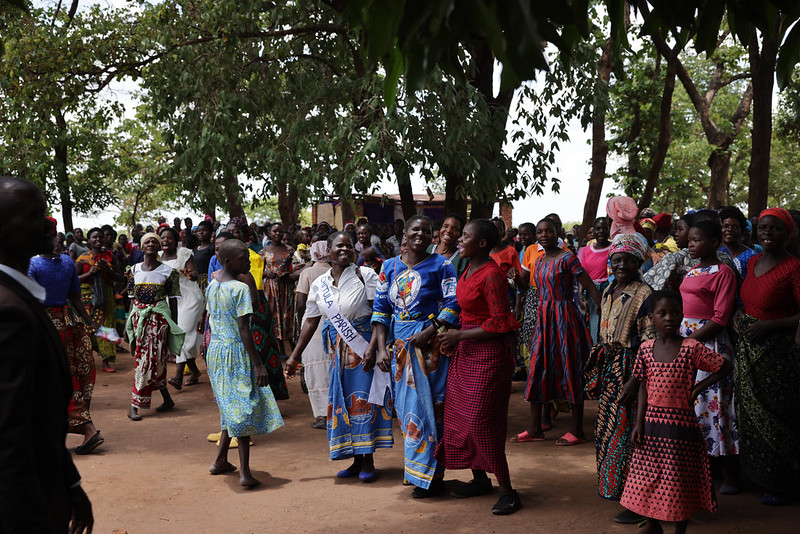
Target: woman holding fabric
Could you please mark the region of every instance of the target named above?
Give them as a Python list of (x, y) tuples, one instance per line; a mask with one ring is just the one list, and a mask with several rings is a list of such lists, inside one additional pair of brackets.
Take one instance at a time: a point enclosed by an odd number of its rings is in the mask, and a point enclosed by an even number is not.
[(444, 432), (436, 451), (436, 457), (446, 469), (472, 469), (474, 480), (451, 492), (455, 497), (464, 498), (492, 494), (492, 486), (486, 471), (496, 474), (501, 497), (492, 509), (494, 515), (509, 515), (521, 507), (519, 496), (511, 485), (505, 450), (508, 404), (511, 387), (511, 373), (514, 367), (514, 332), (519, 326), (505, 297), (508, 289), (507, 277), (489, 254), (501, 239), (498, 230), (490, 220), (478, 219), (467, 224), (459, 241), (462, 256), (470, 260), (470, 265), (457, 284), (457, 297), (461, 312), (461, 330), (453, 329), (437, 334), (442, 346), (455, 349), (450, 361), (447, 379), (447, 401), (444, 408)]
[(741, 339), (736, 354), (736, 403), (739, 426), (740, 457), (744, 474), (765, 490), (761, 503), (768, 505), (781, 505), (789, 502), (794, 461), (800, 438), (800, 420), (797, 416), (797, 408), (800, 404), (800, 349), (792, 340), (800, 320), (800, 260), (791, 256), (785, 249), (795, 224), (790, 214), (782, 208), (771, 208), (761, 212), (756, 230), (763, 252), (750, 260), (740, 294), (745, 312), (734, 321)]
[(164, 402), (154, 410), (161, 412), (173, 409), (174, 403), (167, 389), (166, 374), (166, 364), (170, 353), (180, 354), (185, 335), (175, 322), (177, 307), (175, 300), (168, 301), (169, 296), (180, 296), (178, 271), (160, 262), (157, 256), (162, 249), (161, 239), (154, 233), (146, 233), (141, 240), (141, 247), (144, 254), (144, 261), (129, 268), (126, 274), (128, 294), (133, 299), (126, 327), (126, 332), (135, 364), (132, 400), (128, 416), (133, 422), (142, 420), (138, 408), (150, 408), (152, 392), (159, 390)]
[[(114, 282), (121, 280), (120, 276), (113, 268), (114, 259), (112, 252), (103, 248), (104, 235), (100, 228), (91, 228), (87, 234), (90, 250), (77, 258), (76, 267), (81, 285), (81, 297), (85, 309), (95, 322), (102, 326), (114, 328), (116, 324), (116, 307), (114, 287)], [(102, 371), (114, 373), (115, 369), (110, 365), (116, 360), (116, 346), (110, 342), (96, 338), (92, 341), (102, 359)]]
[[(304, 351), (324, 315), (323, 342), (330, 356), (330, 383), (328, 397), (328, 419), (327, 426), (331, 460), (353, 458), (352, 465), (336, 474), (337, 478), (359, 477), (362, 482), (372, 482), (376, 478), (373, 455), (377, 448), (389, 448), (393, 445), (392, 428), (391, 397), (386, 387), (380, 396), (379, 403), (373, 403), (370, 392), (374, 373), (383, 371), (373, 369), (375, 359), (366, 359), (368, 353), (374, 356), (375, 349), (367, 350), (372, 342), (370, 320), (378, 277), (374, 270), (353, 265), (354, 247), (349, 234), (335, 231), (328, 239), (331, 269), (312, 282), (306, 304), (306, 318), (296, 347), (284, 366), (288, 377), (295, 376)], [(358, 334), (351, 341), (346, 336), (354, 331)]]
[[(445, 489), (443, 468), (437, 465), (434, 453), (442, 428), (443, 407), (449, 359), (440, 354), (435, 327), (428, 316), (435, 315), (440, 322), (452, 325), (458, 321), (458, 307), (456, 299), (456, 272), (449, 260), (439, 255), (426, 252), (432, 238), (433, 226), (430, 219), (423, 215), (414, 215), (407, 220), (405, 227), (407, 250), (401, 255), (383, 262), (375, 297), (372, 321), (376, 338), (377, 364), (382, 371), (392, 370), (395, 384), (395, 407), (404, 436), (405, 468), (405, 480), (416, 486), (412, 494), (413, 498), (424, 498), (441, 493)], [(393, 359), (388, 355), (387, 341), (393, 344)]]
[[(599, 496), (619, 502), (624, 488), (633, 451), (631, 436), (636, 419), (637, 405), (633, 395), (631, 403), (620, 400), (624, 385), (631, 379), (633, 367), (640, 343), (654, 338), (655, 332), (646, 302), (653, 290), (641, 280), (641, 267), (646, 257), (649, 245), (640, 234), (618, 234), (610, 244), (609, 255), (614, 279), (603, 293), (600, 306), (600, 326), (598, 343), (593, 346), (584, 371), (585, 388), (589, 396), (599, 399), (595, 427), (596, 456), (598, 476)], [(633, 523), (643, 520), (639, 515), (626, 510), (613, 519), (619, 523)], [(635, 394), (639, 384), (634, 384), (628, 388)]]

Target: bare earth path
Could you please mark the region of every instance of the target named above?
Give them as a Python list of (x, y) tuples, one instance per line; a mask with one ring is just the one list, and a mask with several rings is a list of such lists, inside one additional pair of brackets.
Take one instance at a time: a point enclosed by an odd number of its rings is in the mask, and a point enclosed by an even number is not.
[[(375, 454), (381, 479), (370, 485), (350, 480), (335, 480), (334, 473), (349, 464), (329, 462), (325, 432), (310, 428), (311, 409), (297, 379), (290, 382), (291, 400), (278, 402), (287, 425), (268, 436), (257, 437), (251, 452), (251, 468), (263, 485), (249, 492), (238, 485), (238, 474), (210, 476), (207, 469), (215, 455), (215, 445), (206, 441), (207, 433), (218, 431), (219, 417), (205, 372), (200, 385), (173, 392), (177, 409), (164, 415), (143, 409), (144, 421), (134, 423), (127, 419), (133, 363), (128, 353), (119, 354), (117, 374), (99, 373), (92, 406), (93, 419), (107, 441), (93, 455), (74, 457), (95, 510), (95, 533), (106, 534), (123, 529), (130, 534), (178, 533), (378, 532), (538, 532), (637, 533), (637, 527), (616, 525), (611, 520), (622, 508), (597, 496), (594, 447), (591, 443), (567, 448), (553, 446), (553, 440), (566, 430), (566, 418), (560, 417), (545, 443), (507, 444), (512, 481), (523, 499), (524, 509), (509, 517), (495, 517), (489, 513), (497, 495), (461, 501), (448, 496), (423, 501), (410, 499), (411, 488), (402, 486), (402, 444), (395, 428), (395, 447)], [(737, 496), (719, 496), (719, 514), (700, 513), (689, 526), (690, 532), (715, 533), (800, 533), (800, 504), (771, 509), (759, 504), (760, 493), (749, 491)], [(521, 383), (516, 383), (510, 402), (510, 432), (524, 428), (528, 406), (520, 396)], [(445, 480), (470, 480), (469, 470), (448, 472)], [(587, 404), (587, 430), (596, 405)], [(67, 437), (70, 449), (81, 443), (78, 436)], [(238, 465), (237, 452), (231, 450), (230, 461)]]

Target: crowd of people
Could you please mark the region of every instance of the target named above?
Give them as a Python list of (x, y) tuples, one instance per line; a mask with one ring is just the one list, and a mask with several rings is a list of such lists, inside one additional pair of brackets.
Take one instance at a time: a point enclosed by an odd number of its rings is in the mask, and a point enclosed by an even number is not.
[[(258, 484), (249, 469), (250, 436), (269, 433), (283, 425), (278, 402), (289, 397), (286, 380), (299, 376), (310, 403), (311, 427), (327, 430), (330, 459), (353, 461), (334, 476), (370, 482), (377, 478), (375, 450), (394, 446), (393, 419), (399, 421), (404, 453), (404, 481), (420, 499), (442, 494), (446, 469), (472, 469), (473, 480), (449, 490), (458, 499), (494, 493), (490, 472), (500, 488), (493, 514), (512, 514), (523, 505), (511, 483), (506, 455), (508, 403), (513, 380), (525, 381), (524, 397), (530, 404), (530, 424), (510, 438), (514, 444), (548, 443), (554, 417), (569, 412), (570, 429), (551, 443), (558, 446), (577, 446), (595, 439), (599, 495), (623, 505), (614, 522), (644, 524), (646, 533), (661, 532), (660, 521), (674, 522), (681, 533), (696, 510), (717, 510), (712, 473), (721, 473), (720, 495), (739, 494), (746, 483), (762, 488), (765, 506), (789, 503), (800, 449), (800, 389), (800, 212), (771, 207), (749, 221), (737, 207), (691, 211), (679, 217), (638, 208), (631, 197), (613, 197), (588, 231), (565, 229), (557, 213), (509, 229), (501, 218), (466, 220), (456, 213), (436, 222), (421, 214), (389, 224), (372, 224), (363, 218), (338, 230), (323, 220), (308, 227), (273, 222), (260, 226), (238, 216), (223, 224), (209, 217), (195, 225), (187, 217), (118, 235), (110, 226), (60, 234), (51, 221), (52, 249), (32, 259), (28, 275), (47, 290), (44, 305), (65, 349), (74, 391), (66, 418), (69, 430), (85, 436), (77, 454), (89, 454), (105, 442), (89, 413), (95, 371), (92, 349), (99, 354), (103, 372), (114, 372), (120, 337), (127, 339), (135, 363), (129, 419), (140, 422), (155, 390), (163, 397), (156, 413), (176, 406), (170, 392), (197, 384), (203, 375), (197, 361), (203, 358), (220, 413), (220, 429), (209, 436), (219, 447), (209, 472), (216, 476), (238, 470), (228, 459), (229, 448), (238, 447), (240, 484), (247, 489)], [(585, 431), (584, 401), (598, 402), (592, 434)]]

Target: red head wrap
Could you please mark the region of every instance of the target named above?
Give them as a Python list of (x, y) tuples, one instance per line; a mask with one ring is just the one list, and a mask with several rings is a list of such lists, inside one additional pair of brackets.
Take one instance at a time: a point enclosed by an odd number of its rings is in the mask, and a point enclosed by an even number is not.
[(55, 232), (57, 229), (57, 221), (55, 218), (51, 217), (46, 217), (46, 219), (50, 221), (53, 225), (53, 228)]
[(777, 218), (783, 222), (787, 229), (789, 233), (793, 232), (795, 225), (794, 219), (788, 211), (782, 208), (777, 207), (775, 208), (769, 208), (762, 211), (759, 216), (759, 221), (766, 216), (772, 216)]
[(672, 222), (672, 218), (670, 214), (666, 213), (658, 213), (653, 219), (657, 228), (664, 230), (670, 230)]

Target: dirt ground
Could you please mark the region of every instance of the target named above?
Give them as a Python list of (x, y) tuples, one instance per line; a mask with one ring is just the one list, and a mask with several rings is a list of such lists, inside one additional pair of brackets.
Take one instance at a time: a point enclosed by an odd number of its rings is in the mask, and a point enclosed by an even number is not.
[[(333, 474), (349, 464), (329, 462), (325, 431), (310, 429), (311, 409), (297, 379), (290, 381), (291, 400), (278, 401), (286, 426), (267, 436), (256, 437), (251, 452), (251, 469), (263, 485), (247, 492), (238, 485), (238, 474), (210, 476), (207, 470), (215, 455), (215, 445), (206, 441), (207, 433), (218, 431), (219, 417), (206, 374), (199, 385), (172, 393), (177, 409), (163, 415), (143, 409), (144, 421), (132, 423), (126, 416), (132, 382), (132, 358), (126, 353), (119, 355), (116, 374), (98, 373), (92, 408), (93, 419), (107, 441), (92, 455), (74, 457), (95, 510), (95, 533), (107, 534), (117, 530), (128, 534), (218, 532), (226, 533), (305, 532), (528, 532), (637, 533), (637, 527), (618, 525), (610, 521), (621, 509), (618, 504), (598, 497), (596, 490), (595, 449), (591, 443), (573, 447), (555, 447), (552, 441), (566, 431), (567, 418), (559, 416), (545, 443), (508, 444), (507, 454), (513, 483), (521, 495), (524, 508), (512, 516), (497, 517), (489, 513), (497, 495), (461, 500), (446, 496), (425, 500), (411, 499), (411, 488), (402, 486), (402, 443), (395, 428), (395, 447), (375, 453), (380, 479), (369, 486), (356, 480), (336, 480)], [(795, 533), (800, 531), (800, 503), (776, 509), (760, 505), (758, 492), (748, 491), (736, 496), (719, 496), (719, 514), (698, 513), (688, 531), (708, 533)], [(522, 383), (516, 383), (510, 402), (509, 433), (524, 429), (529, 407), (521, 397)], [(447, 481), (469, 481), (470, 471), (451, 471), (445, 476)], [(595, 403), (587, 403), (587, 431), (595, 411)], [(68, 436), (68, 447), (73, 448), (82, 442), (78, 436)], [(230, 460), (238, 465), (237, 452), (231, 450)]]

